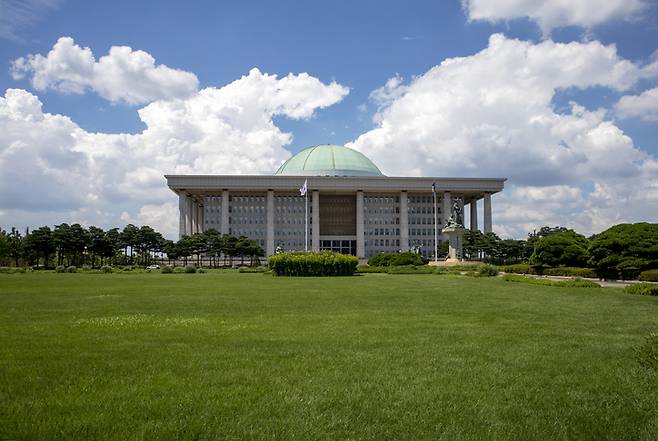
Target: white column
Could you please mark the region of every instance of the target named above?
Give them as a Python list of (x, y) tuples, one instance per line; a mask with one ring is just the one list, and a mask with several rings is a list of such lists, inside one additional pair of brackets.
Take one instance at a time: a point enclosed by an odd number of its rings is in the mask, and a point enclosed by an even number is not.
[(198, 232), (203, 233), (205, 230), (205, 199), (202, 195), (202, 201), (203, 202), (198, 205), (199, 209), (198, 220)]
[(442, 202), (442, 225), (444, 228), (447, 224), (448, 220), (451, 215), (452, 209), (452, 197), (450, 192), (444, 192)]
[(409, 251), (409, 239), (408, 216), (408, 196), (406, 191), (402, 191), (400, 194), (400, 211), (399, 215), (400, 221), (399, 225), (400, 227), (400, 249), (404, 252)]
[(186, 223), (187, 219), (186, 215), (187, 205), (187, 195), (183, 192), (179, 192), (179, 239), (186, 234)]
[(358, 190), (356, 194), (356, 252), (358, 258), (365, 258), (365, 246), (364, 223), (364, 195), (362, 190)]
[(470, 203), (470, 230), (473, 231), (477, 231), (478, 229), (477, 208), (477, 199), (473, 199)]
[(192, 235), (198, 232), (198, 206), (195, 200), (192, 200), (191, 217), (191, 230), (190, 234)]
[(193, 229), (193, 208), (194, 210), (193, 202), (192, 198), (188, 196), (187, 198), (186, 221), (186, 235), (190, 236), (194, 233), (192, 231)]
[(319, 190), (313, 190), (312, 195), (312, 232), (311, 251), (320, 251), (320, 223)]
[(266, 220), (267, 224), (266, 229), (266, 256), (270, 256), (275, 253), (274, 238), (274, 190), (267, 190), (266, 211)]
[(222, 193), (221, 208), (221, 216), (220, 233), (224, 235), (229, 233), (229, 227), (230, 229), (229, 220), (229, 191), (225, 189)]
[(492, 233), (492, 217), (491, 198), (491, 194), (485, 193), (484, 198), (484, 233)]
[(460, 210), (462, 217), (462, 226), (466, 227), (465, 226), (465, 220), (464, 201), (464, 196), (462, 195), (460, 195), (458, 201), (459, 199), (459, 204)]

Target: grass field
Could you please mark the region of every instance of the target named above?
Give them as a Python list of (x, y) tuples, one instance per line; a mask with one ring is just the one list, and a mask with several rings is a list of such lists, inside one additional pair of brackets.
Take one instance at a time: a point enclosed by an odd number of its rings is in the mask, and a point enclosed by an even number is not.
[(634, 350), (650, 332), (658, 332), (658, 298), (627, 295), (616, 289), (582, 289), (535, 286), (494, 279), (451, 276), (371, 274), (345, 278), (277, 278), (260, 274), (224, 273), (198, 274), (28, 274), (0, 275), (0, 439), (145, 440), (212, 439), (351, 440), (560, 439), (658, 439), (658, 379), (638, 364)]

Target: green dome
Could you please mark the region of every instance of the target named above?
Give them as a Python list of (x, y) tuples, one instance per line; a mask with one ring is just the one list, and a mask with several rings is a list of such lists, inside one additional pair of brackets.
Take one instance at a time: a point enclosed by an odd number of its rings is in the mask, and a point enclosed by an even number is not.
[(342, 146), (325, 144), (307, 148), (301, 151), (289, 159), (279, 167), (275, 174), (280, 175), (311, 176), (383, 176), (380, 170), (363, 154), (355, 150)]

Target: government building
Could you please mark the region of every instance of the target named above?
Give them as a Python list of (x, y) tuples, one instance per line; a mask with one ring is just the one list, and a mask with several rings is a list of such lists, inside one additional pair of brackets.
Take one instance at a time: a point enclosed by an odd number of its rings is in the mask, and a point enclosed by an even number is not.
[[(435, 225), (434, 194), (437, 207), (438, 241), (445, 240), (440, 231), (446, 224), (455, 204), (464, 214), (464, 205), (469, 205), (469, 228), (478, 230), (478, 201), (483, 200), (483, 233), (492, 232), (491, 195), (503, 190), (505, 178), (388, 177), (383, 175), (376, 165), (360, 152), (338, 145), (317, 145), (303, 150), (289, 159), (272, 175), (166, 175), (168, 187), (179, 196), (180, 237), (210, 229), (236, 236), (243, 235), (258, 242), (270, 256), (279, 248), (285, 250), (327, 250), (355, 255), (360, 258), (368, 258), (376, 253), (415, 250), (430, 258), (435, 254)], [(306, 195), (299, 190), (306, 183)]]

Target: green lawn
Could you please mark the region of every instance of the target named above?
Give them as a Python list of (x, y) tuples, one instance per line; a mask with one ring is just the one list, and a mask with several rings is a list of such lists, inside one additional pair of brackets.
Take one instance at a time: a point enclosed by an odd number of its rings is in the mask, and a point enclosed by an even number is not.
[(210, 439), (351, 440), (560, 439), (658, 439), (658, 381), (654, 373), (641, 369), (633, 351), (649, 333), (658, 331), (658, 298), (627, 295), (616, 289), (581, 289), (535, 286), (492, 279), (449, 276), (371, 274), (346, 278), (277, 278), (260, 274), (222, 273), (198, 274), (28, 274), (0, 275), (0, 439), (149, 440)]

